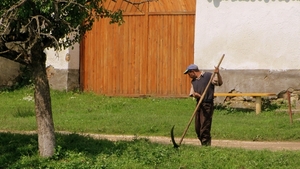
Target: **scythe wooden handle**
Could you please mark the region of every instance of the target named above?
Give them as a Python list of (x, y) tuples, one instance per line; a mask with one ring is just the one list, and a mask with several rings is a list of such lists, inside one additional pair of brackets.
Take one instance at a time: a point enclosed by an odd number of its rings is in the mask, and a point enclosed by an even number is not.
[[(201, 96), (201, 97), (193, 113), (191, 118), (190, 119), (186, 128), (184, 131), (182, 136), (179, 142), (178, 146), (180, 146), (183, 140), (184, 136), (185, 136), (188, 129), (198, 109), (205, 96), (209, 86), (211, 83), (215, 75), (215, 72), (214, 72), (211, 77), (202, 95)], [(219, 68), (220, 65), (225, 55), (226, 54), (223, 54), (218, 64), (217, 68)]]

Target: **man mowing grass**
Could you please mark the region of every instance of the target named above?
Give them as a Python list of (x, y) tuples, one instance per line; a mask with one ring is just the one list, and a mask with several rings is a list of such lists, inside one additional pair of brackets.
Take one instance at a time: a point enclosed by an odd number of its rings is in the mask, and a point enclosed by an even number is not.
[(199, 70), (197, 65), (193, 64), (192, 64), (187, 67), (187, 68), (184, 73), (184, 74), (188, 74), (191, 79), (191, 87), (190, 96), (195, 98), (197, 102), (197, 106), (200, 99), (203, 94), (203, 98), (202, 101), (199, 106), (195, 115), (195, 129), (197, 136), (201, 143), (201, 145), (208, 146), (212, 145), (211, 144), (211, 130), (212, 120), (214, 109), (214, 94), (215, 86), (221, 86), (223, 83), (222, 78), (219, 72), (219, 68), (215, 66), (214, 74), (207, 72), (201, 71)]

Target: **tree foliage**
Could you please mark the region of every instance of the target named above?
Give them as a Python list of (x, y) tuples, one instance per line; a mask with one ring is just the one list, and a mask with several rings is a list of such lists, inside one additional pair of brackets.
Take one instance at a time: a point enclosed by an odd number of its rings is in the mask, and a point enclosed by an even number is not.
[(86, 31), (91, 30), (92, 26), (96, 19), (100, 18), (111, 18), (110, 23), (116, 23), (120, 24), (124, 23), (121, 10), (111, 11), (105, 8), (102, 0), (2, 0), (0, 3), (1, 8), (0, 13), (0, 34), (1, 38), (0, 43), (0, 56), (25, 64), (29, 64), (32, 59), (31, 48), (37, 43), (41, 42), (41, 48), (45, 48), (52, 47), (56, 49), (59, 49), (68, 47), (79, 41)]

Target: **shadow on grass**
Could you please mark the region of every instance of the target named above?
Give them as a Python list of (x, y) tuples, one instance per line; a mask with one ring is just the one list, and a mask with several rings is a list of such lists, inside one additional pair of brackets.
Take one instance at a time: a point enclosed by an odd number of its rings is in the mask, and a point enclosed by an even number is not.
[[(60, 134), (56, 133), (56, 153), (53, 158), (57, 160), (64, 157), (66, 152), (83, 153), (87, 156), (93, 157), (99, 154), (104, 154), (108, 155), (115, 154), (117, 151), (121, 154), (125, 152), (128, 146), (136, 143), (134, 142), (150, 142), (147, 140), (141, 140), (125, 141), (115, 142), (107, 140), (97, 140), (93, 138), (76, 134)], [(0, 168), (5, 168), (13, 164), (18, 162), (22, 157), (27, 156), (38, 156), (38, 139), (37, 134), (26, 134), (4, 133), (0, 133), (0, 150), (1, 154), (0, 159)]]

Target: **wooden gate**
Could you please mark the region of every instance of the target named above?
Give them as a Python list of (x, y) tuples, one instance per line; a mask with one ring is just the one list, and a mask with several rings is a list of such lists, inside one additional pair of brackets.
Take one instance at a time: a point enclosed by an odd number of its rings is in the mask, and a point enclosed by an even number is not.
[(98, 94), (121, 96), (149, 96), (176, 97), (187, 96), (190, 88), (190, 79), (182, 73), (188, 65), (193, 63), (194, 53), (195, 0), (180, 0), (176, 1), (168, 0), (160, 0), (156, 2), (144, 3), (137, 8), (130, 4), (120, 1), (109, 1), (108, 6), (113, 10), (121, 7), (124, 11), (124, 17), (125, 23), (121, 26), (109, 24), (109, 19), (102, 19), (94, 24), (92, 31), (88, 32), (85, 38), (81, 44), (80, 65), (80, 78), (81, 88), (85, 91), (92, 91)]

